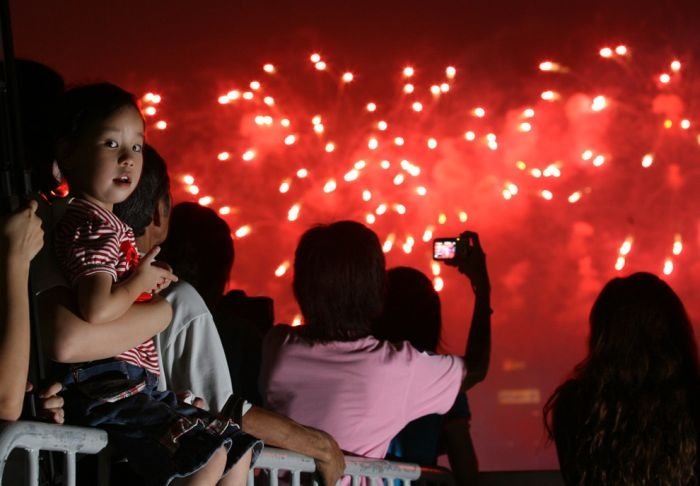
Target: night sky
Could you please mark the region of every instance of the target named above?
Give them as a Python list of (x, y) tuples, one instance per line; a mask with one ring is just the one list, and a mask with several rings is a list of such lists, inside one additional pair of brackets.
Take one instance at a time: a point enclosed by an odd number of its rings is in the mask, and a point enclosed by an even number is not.
[[(700, 3), (691, 1), (400, 2), (132, 1), (111, 2), (11, 0), (16, 55), (47, 64), (62, 74), (69, 84), (109, 80), (141, 96), (152, 92), (162, 97), (149, 121), (147, 139), (165, 156), (171, 170), (175, 200), (202, 200), (225, 217), (237, 237), (232, 286), (274, 297), (278, 322), (292, 322), (297, 312), (291, 298), (291, 271), (285, 271), (299, 235), (312, 224), (347, 218), (371, 222), (381, 241), (394, 243), (387, 255), (388, 265), (414, 265), (443, 284), (444, 350), (462, 354), (472, 302), (468, 283), (451, 268), (434, 268), (423, 235), (452, 236), (467, 228), (480, 232), (492, 273), (494, 342), (490, 375), (469, 394), (473, 414), (472, 431), (483, 470), (555, 468), (554, 447), (545, 447), (540, 410), (552, 390), (584, 354), (588, 311), (601, 286), (612, 277), (642, 270), (662, 275), (680, 295), (696, 322), (700, 317), (700, 296), (696, 290), (700, 266), (699, 130), (700, 122), (698, 70)], [(251, 99), (220, 100), (233, 91), (251, 92)], [(317, 52), (328, 67), (321, 72), (308, 58)], [(539, 66), (545, 60), (560, 64), (553, 72)], [(416, 69), (410, 80), (401, 73), (406, 65)], [(429, 89), (444, 83), (449, 86), (435, 95)], [(352, 83), (340, 81), (344, 72), (353, 73)], [(456, 69), (454, 80), (445, 74), (448, 65)], [(274, 64), (275, 73), (264, 72), (264, 63)], [(319, 114), (323, 133), (311, 122)], [(603, 47), (613, 49), (610, 57), (600, 55)]]

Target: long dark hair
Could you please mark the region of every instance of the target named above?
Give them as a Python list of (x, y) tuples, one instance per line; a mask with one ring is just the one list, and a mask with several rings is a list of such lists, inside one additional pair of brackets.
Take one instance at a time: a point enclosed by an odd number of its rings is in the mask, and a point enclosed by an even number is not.
[[(556, 438), (562, 431), (558, 427), (573, 426), (574, 443), (570, 463), (575, 470), (570, 477), (578, 478), (578, 484), (696, 484), (695, 465), (697, 457), (697, 393), (699, 378), (697, 349), (691, 322), (680, 299), (664, 281), (649, 273), (636, 273), (625, 278), (615, 278), (605, 286), (593, 306), (590, 316), (590, 332), (588, 356), (574, 369), (572, 378), (559, 387), (545, 405), (545, 424), (551, 437)], [(569, 416), (580, 419), (578, 424), (557, 423), (557, 417), (565, 411), (558, 409), (568, 394), (567, 407), (578, 409), (566, 411)]]

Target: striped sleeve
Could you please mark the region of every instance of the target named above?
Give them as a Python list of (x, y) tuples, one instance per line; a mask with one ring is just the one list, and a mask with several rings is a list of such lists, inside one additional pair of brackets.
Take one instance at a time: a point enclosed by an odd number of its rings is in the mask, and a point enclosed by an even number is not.
[(118, 276), (116, 268), (119, 260), (120, 239), (117, 228), (108, 221), (99, 217), (80, 205), (71, 205), (60, 222), (56, 231), (55, 248), (57, 258), (63, 270), (71, 285), (75, 285), (79, 278), (98, 273), (108, 273), (115, 282)]

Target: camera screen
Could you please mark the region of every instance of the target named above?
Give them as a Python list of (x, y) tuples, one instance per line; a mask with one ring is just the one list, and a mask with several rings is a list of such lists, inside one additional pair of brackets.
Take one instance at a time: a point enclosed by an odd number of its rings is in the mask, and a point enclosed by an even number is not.
[(433, 247), (433, 258), (436, 260), (447, 260), (452, 259), (456, 256), (457, 240), (435, 240)]

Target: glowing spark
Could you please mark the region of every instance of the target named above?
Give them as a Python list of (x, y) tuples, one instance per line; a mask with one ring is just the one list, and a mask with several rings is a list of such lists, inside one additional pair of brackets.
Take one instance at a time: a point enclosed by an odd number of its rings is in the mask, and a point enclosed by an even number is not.
[(371, 102), (366, 105), (366, 107), (367, 111), (372, 112), (376, 111), (377, 107), (377, 105), (373, 102)]
[(221, 161), (229, 160), (230, 156), (229, 152), (227, 152), (223, 151), (225, 152), (221, 152), (217, 155), (217, 159)]
[(682, 121), (681, 119), (680, 125), (682, 129), (686, 130), (691, 127), (691, 122), (687, 119), (683, 119)]
[(682, 66), (680, 61), (676, 60), (674, 60), (670, 65), (671, 70), (675, 72), (679, 72), (680, 71)]
[(165, 130), (167, 127), (167, 122), (160, 120), (155, 125), (157, 129), (161, 130)]
[(579, 191), (577, 191), (568, 196), (568, 202), (573, 204), (574, 203), (578, 202), (581, 198), (582, 197), (582, 193)]
[(472, 110), (472, 114), (477, 117), (481, 118), (485, 117), (486, 113), (485, 109), (481, 107), (477, 107)]
[(541, 99), (547, 101), (553, 101), (559, 99), (559, 94), (551, 90), (548, 90), (541, 93)]
[(456, 73), (456, 68), (452, 66), (448, 66), (445, 71), (445, 72), (447, 78), (452, 79), (455, 77)]
[(321, 134), (324, 132), (325, 128), (323, 124), (321, 123), (317, 123), (319, 124), (314, 125), (314, 130), (317, 134)]
[(669, 275), (673, 272), (674, 268), (674, 266), (673, 261), (669, 258), (667, 258), (664, 263), (663, 269), (663, 273), (668, 276)]
[(207, 206), (211, 204), (214, 200), (213, 197), (209, 196), (205, 196), (200, 198), (199, 197), (198, 203), (202, 206)]
[(368, 148), (371, 150), (375, 150), (378, 148), (379, 144), (378, 139), (377, 139), (373, 137), (368, 140)]
[(405, 142), (406, 141), (402, 138), (404, 137), (395, 137), (394, 140), (395, 145), (399, 146), (403, 146)]
[(406, 214), (406, 207), (402, 204), (396, 204), (394, 205), (394, 209), (398, 214), (402, 215)]
[(442, 278), (438, 276), (435, 276), (433, 282), (433, 286), (436, 292), (439, 292), (443, 290), (444, 286), (444, 282)]
[(667, 118), (664, 122), (664, 128), (668, 129), (672, 128), (673, 124), (672, 120), (668, 119)]
[(527, 118), (531, 118), (534, 117), (535, 113), (534, 109), (530, 108), (523, 110), (523, 116)]
[(333, 179), (329, 179), (325, 184), (323, 190), (326, 193), (330, 193), (332, 192), (336, 189), (337, 185), (335, 180)]
[(546, 72), (550, 72), (559, 71), (561, 66), (557, 63), (549, 61), (544, 61), (539, 64), (539, 69), (542, 71)]
[(543, 174), (544, 177), (558, 177), (562, 174), (561, 173), (558, 167), (554, 164), (550, 164), (550, 165), (546, 167), (542, 174)]
[(268, 73), (273, 73), (275, 72), (275, 68), (273, 64), (268, 63), (263, 66), (263, 70)]
[(315, 64), (321, 60), (321, 56), (317, 53), (313, 53), (310, 57), (310, 61)]
[(628, 236), (622, 244), (619, 250), (619, 254), (625, 256), (627, 256), (630, 252), (632, 248), (633, 241), (633, 237), (632, 236)]
[(229, 100), (234, 101), (240, 98), (242, 96), (241, 95), (240, 91), (236, 90), (232, 90), (228, 92), (226, 96)]
[(188, 185), (192, 185), (193, 184), (195, 180), (193, 176), (189, 175), (185, 175), (183, 178), (183, 182)]
[(587, 161), (593, 158), (593, 151), (589, 149), (583, 152), (581, 156), (582, 160)]
[(513, 183), (508, 183), (506, 186), (507, 189), (511, 194), (516, 195), (518, 194), (519, 189), (517, 185)]
[(529, 132), (532, 130), (532, 126), (530, 123), (526, 122), (522, 122), (519, 126), (519, 130), (522, 132)]
[(219, 96), (218, 99), (218, 103), (221, 104), (227, 104), (231, 101), (230, 100), (228, 96)]
[(257, 81), (252, 81), (249, 85), (250, 89), (251, 89), (254, 91), (256, 91), (260, 89), (261, 87), (261, 83)]
[(346, 182), (350, 182), (356, 180), (359, 176), (359, 171), (356, 169), (352, 169), (348, 172), (344, 175), (344, 179)]
[(390, 252), (393, 247), (393, 246), (395, 239), (395, 235), (392, 233), (387, 236), (387, 237), (383, 245), (383, 252), (386, 253)]
[(254, 159), (256, 154), (256, 152), (252, 149), (251, 148), (242, 155), (242, 159), (245, 161), (250, 161)]
[(220, 215), (229, 215), (231, 212), (231, 208), (228, 206), (221, 206), (218, 211)]
[(304, 168), (300, 168), (296, 173), (297, 177), (300, 178), (304, 178), (308, 176), (308, 170)]
[(441, 225), (446, 223), (447, 221), (447, 216), (445, 213), (441, 213), (438, 218), (438, 223), (441, 224)]
[(394, 177), (393, 181), (394, 185), (400, 185), (404, 182), (405, 178), (406, 177), (402, 174), (398, 174)]
[(364, 169), (365, 168), (367, 164), (365, 160), (359, 160), (355, 162), (354, 167), (355, 169), (360, 170)]
[(464, 136), (464, 138), (468, 141), (473, 141), (476, 139), (476, 135), (475, 132), (471, 131), (467, 131)]
[(408, 66), (403, 69), (403, 75), (406, 77), (412, 77), (415, 73), (414, 67)]
[(467, 221), (468, 219), (468, 214), (464, 211), (460, 211), (458, 216), (460, 221), (461, 222), (463, 223)]
[(375, 223), (376, 222), (376, 218), (374, 214), (370, 213), (368, 213), (365, 218), (365, 221), (370, 225)]
[(591, 105), (591, 110), (594, 111), (601, 111), (607, 107), (607, 101), (605, 97), (603, 96), (596, 96), (593, 100), (592, 104)]
[[(435, 276), (440, 275), (440, 271), (441, 271), (439, 263), (434, 261), (434, 262), (431, 263), (431, 270), (433, 275)], [(427, 240), (423, 240), (425, 241), (429, 241), (432, 237), (432, 236)]]
[(412, 105), (412, 109), (416, 112), (421, 112), (423, 108), (423, 107), (422, 103), (415, 101)]
[(292, 134), (285, 136), (284, 143), (286, 145), (293, 145), (296, 141), (296, 136)]
[(371, 200), (372, 196), (371, 192), (368, 190), (364, 190), (362, 195), (362, 199), (367, 202)]
[(334, 151), (335, 149), (335, 144), (332, 142), (328, 142), (325, 146), (325, 151), (328, 153), (330, 153)]
[(526, 169), (527, 167), (526, 163), (524, 161), (520, 160), (516, 162), (516, 168), (517, 168), (522, 171)]
[(553, 194), (551, 191), (547, 190), (542, 190), (540, 194), (546, 200), (552, 200), (553, 198)]
[(303, 325), (302, 317), (299, 315), (295, 315), (295, 316), (292, 322), (292, 327), (297, 327)]
[(652, 154), (646, 154), (642, 159), (641, 165), (645, 168), (648, 168), (653, 164), (654, 158)]
[(424, 186), (420, 186), (416, 188), (416, 193), (420, 196), (424, 196), (427, 194), (427, 190)]
[(325, 62), (321, 61), (320, 61), (315, 64), (315, 68), (319, 71), (322, 71), (326, 69), (327, 65)]
[(343, 82), (348, 83), (352, 82), (354, 78), (354, 77), (353, 73), (349, 72), (347, 72), (343, 74), (342, 78)]
[(198, 194), (200, 190), (198, 186), (194, 185), (190, 185), (187, 190), (193, 195), (197, 195)]
[(409, 94), (414, 92), (415, 88), (413, 84), (408, 83), (404, 85), (403, 90), (405, 93)]
[(286, 179), (280, 184), (279, 188), (279, 192), (284, 194), (288, 192), (291, 186), (291, 182), (289, 179)]
[(437, 96), (441, 93), (440, 86), (436, 85), (432, 85), (430, 89), (431, 93), (435, 96)]
[(674, 241), (672, 251), (673, 255), (677, 256), (680, 255), (683, 249), (682, 239), (680, 234), (676, 234), (674, 238)]
[(290, 120), (286, 118), (285, 118), (280, 121), (280, 125), (284, 127), (289, 127), (291, 124)]
[(623, 56), (627, 54), (628, 52), (628, 50), (626, 46), (622, 45), (618, 45), (615, 49), (616, 54)]
[(288, 214), (288, 220), (291, 221), (296, 221), (298, 218), (300, 210), (300, 204), (295, 204), (289, 209)]
[(386, 160), (382, 160), (380, 163), (380, 167), (385, 170), (389, 169), (391, 166), (391, 165), (390, 161)]
[(533, 177), (535, 178), (539, 178), (542, 176), (542, 172), (541, 170), (537, 168), (533, 168), (530, 172)]
[(507, 189), (503, 189), (502, 191), (502, 195), (505, 200), (509, 200), (512, 198), (513, 194)]
[(275, 271), (275, 276), (280, 277), (282, 277), (286, 272), (290, 265), (289, 261), (286, 261), (279, 265)]
[(433, 236), (433, 231), (432, 227), (427, 227), (429, 228), (426, 228), (423, 234), (422, 239), (425, 242), (427, 242), (431, 240)]
[(377, 123), (377, 127), (380, 131), (384, 131), (387, 130), (388, 126), (387, 122), (382, 120)]
[(449, 92), (450, 88), (450, 85), (447, 83), (442, 83), (440, 86), (440, 91), (441, 93), (445, 93)]
[(378, 215), (382, 215), (386, 213), (387, 209), (387, 205), (383, 203), (376, 208), (375, 213)]
[(249, 225), (245, 225), (240, 227), (234, 233), (236, 237), (241, 238), (245, 237), (251, 233), (251, 226)]
[(607, 47), (603, 48), (599, 51), (600, 56), (604, 58), (611, 58), (613, 55), (613, 51), (611, 48)]
[(430, 138), (429, 140), (428, 138), (427, 144), (428, 148), (432, 150), (436, 148), (437, 148), (438, 144), (437, 140), (434, 138)]
[(145, 109), (144, 112), (146, 115), (151, 116), (155, 115), (157, 111), (155, 107), (150, 106)]
[(659, 76), (659, 81), (663, 84), (667, 84), (670, 82), (671, 78), (669, 74), (665, 73), (664, 73)]
[(254, 94), (252, 92), (248, 91), (247, 91), (243, 93), (242, 97), (246, 100), (251, 100), (254, 98)]
[(272, 106), (275, 104), (274, 99), (274, 98), (270, 96), (267, 96), (263, 98), (263, 102), (268, 106)]
[(605, 158), (603, 155), (597, 155), (593, 160), (593, 164), (595, 167), (599, 167), (603, 165), (604, 164), (606, 159)]
[(621, 271), (624, 267), (626, 262), (625, 256), (619, 255), (616, 260), (615, 266), (614, 267), (617, 271)]

